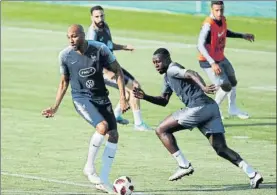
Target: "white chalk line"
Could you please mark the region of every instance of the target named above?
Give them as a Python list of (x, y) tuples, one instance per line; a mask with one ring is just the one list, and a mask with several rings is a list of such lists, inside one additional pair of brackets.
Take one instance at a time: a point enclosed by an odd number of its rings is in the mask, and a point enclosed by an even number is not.
[[(26, 175), (24, 174), (10, 173), (1, 171), (1, 175), (11, 176), (12, 177), (17, 177), (27, 179), (43, 181), (51, 183), (63, 184), (68, 185), (74, 186), (85, 187), (93, 188), (93, 185), (91, 184), (86, 184), (78, 183), (70, 181), (64, 181), (55, 179), (51, 179), (37, 176)], [(151, 195), (149, 194), (148, 194), (140, 192), (135, 192), (132, 194), (137, 195)], [(102, 194), (104, 193), (98, 192), (93, 192), (94, 194), (96, 193)], [(57, 192), (52, 192), (52, 194), (55, 193)], [(85, 194), (87, 193), (82, 193)]]
[[(146, 40), (134, 38), (127, 38), (119, 37), (115, 36), (114, 38), (120, 41), (136, 42), (141, 43), (147, 44), (147, 46), (141, 46), (141, 48), (145, 48), (146, 49), (155, 47), (153, 45), (165, 46), (175, 47), (180, 48), (195, 48), (196, 50), (196, 44), (189, 44), (165, 41), (150, 40)], [(42, 33), (51, 34), (55, 33), (56, 34), (60, 34), (64, 35), (65, 33), (61, 31), (52, 30), (40, 29), (26, 28), (12, 27), (2, 26), (1, 31), (4, 30), (11, 30), (25, 32), (29, 32)], [(255, 50), (242, 49), (232, 48), (228, 48), (226, 49), (231, 51), (238, 52), (256, 53), (263, 54), (271, 54), (276, 55), (276, 52), (265, 51)]]

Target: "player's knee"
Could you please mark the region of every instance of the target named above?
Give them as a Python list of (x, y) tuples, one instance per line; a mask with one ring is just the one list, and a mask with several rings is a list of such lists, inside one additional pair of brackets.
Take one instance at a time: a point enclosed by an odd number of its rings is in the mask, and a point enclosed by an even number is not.
[(232, 87), (231, 83), (225, 83), (221, 84), (220, 88), (221, 87), (223, 91), (228, 92), (230, 92), (232, 88)]
[(230, 79), (231, 86), (233, 87), (237, 86), (237, 82), (238, 83), (236, 79)]
[(119, 135), (117, 130), (115, 129), (116, 130), (111, 130), (107, 132), (108, 137), (108, 141), (113, 143), (117, 143), (119, 138)]
[(164, 134), (163, 133), (167, 132), (166, 131), (166, 127), (162, 125), (159, 125), (156, 129), (155, 131), (157, 136), (160, 137)]
[(219, 143), (211, 145), (213, 146), (213, 148), (218, 155), (220, 156), (224, 156), (225, 152), (226, 154), (227, 145), (225, 144), (220, 144)]
[(96, 128), (97, 132), (98, 132), (103, 135), (107, 135), (106, 134), (108, 131), (108, 125), (107, 121), (103, 121), (101, 122), (98, 124), (97, 124)]
[(130, 99), (130, 93), (127, 89), (125, 92), (125, 94), (126, 100), (129, 101)]

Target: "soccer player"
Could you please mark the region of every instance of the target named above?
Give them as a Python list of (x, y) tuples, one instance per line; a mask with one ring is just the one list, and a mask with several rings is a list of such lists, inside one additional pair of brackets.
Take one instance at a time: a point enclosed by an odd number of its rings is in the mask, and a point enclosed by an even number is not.
[[(123, 50), (132, 51), (135, 49), (130, 45), (123, 45), (117, 44), (113, 42), (110, 30), (108, 25), (105, 21), (104, 9), (100, 6), (95, 6), (90, 9), (91, 17), (92, 22), (87, 34), (87, 40), (96, 40), (105, 43), (111, 51), (118, 50)], [(137, 130), (151, 130), (151, 128), (143, 121), (140, 108), (140, 100), (134, 97), (132, 91), (134, 87), (140, 87), (140, 85), (136, 79), (129, 72), (122, 68), (124, 75), (125, 82), (126, 86), (126, 96), (129, 101), (129, 103), (133, 112), (134, 122), (134, 128)], [(111, 87), (118, 88), (113, 73), (107, 72), (104, 68), (104, 77), (106, 85)], [(127, 124), (130, 122), (123, 118), (120, 108), (120, 104), (117, 105), (114, 111), (117, 122), (121, 124)]]
[(198, 58), (200, 65), (206, 73), (211, 81), (213, 83), (218, 86), (218, 90), (216, 94), (215, 100), (219, 106), (227, 95), (228, 97), (228, 103), (229, 107), (228, 111), (230, 116), (236, 116), (242, 119), (250, 118), (248, 114), (239, 110), (236, 105), (236, 89), (237, 81), (236, 77), (235, 72), (232, 65), (226, 57), (225, 58), (224, 52), (226, 41), (226, 37), (235, 38), (241, 38), (247, 40), (251, 42), (254, 41), (254, 35), (250, 34), (245, 34), (237, 33), (233, 32), (227, 28), (227, 24), (226, 19), (224, 16), (224, 5), (223, 1), (211, 1), (211, 12), (210, 16), (206, 18), (201, 29), (198, 41), (198, 45), (197, 47), (200, 53)]
[[(75, 24), (70, 26), (67, 33), (67, 37), (70, 45), (63, 50), (59, 54), (61, 78), (56, 96), (56, 100), (53, 106), (42, 111), (42, 115), (46, 117), (53, 117), (57, 111), (67, 90), (69, 82), (71, 86), (71, 92), (73, 103), (77, 112), (90, 124), (97, 130), (92, 136), (90, 142), (87, 160), (84, 170), (84, 174), (88, 177), (89, 181), (96, 185), (96, 188), (109, 193), (113, 193), (113, 189), (109, 182), (108, 178), (117, 149), (118, 137), (117, 124), (114, 115), (111, 103), (108, 96), (108, 92), (105, 86), (103, 75), (103, 68), (109, 68), (110, 71), (114, 72), (119, 89), (120, 95), (120, 108), (124, 113), (129, 107), (125, 95), (125, 88), (123, 74), (121, 69), (115, 57), (107, 47), (102, 43), (94, 41), (89, 41), (85, 40), (85, 34), (82, 26)], [(100, 147), (104, 140), (105, 135), (109, 136), (102, 157), (102, 169), (99, 178), (96, 172), (94, 163)]]
[(193, 173), (194, 169), (190, 163), (179, 148), (173, 133), (181, 130), (188, 129), (192, 130), (195, 126), (200, 130), (202, 134), (206, 136), (213, 148), (219, 156), (229, 161), (242, 169), (250, 179), (251, 188), (258, 188), (259, 185), (263, 180), (262, 176), (240, 157), (240, 155), (228, 147), (224, 135), (224, 127), (221, 119), (218, 105), (214, 100), (205, 94), (206, 93), (210, 94), (215, 92), (217, 86), (213, 85), (207, 86), (201, 76), (196, 72), (185, 68), (181, 65), (171, 60), (170, 54), (166, 48), (159, 48), (154, 52), (152, 60), (156, 69), (160, 74), (164, 74), (164, 87), (160, 96), (151, 96), (146, 94), (142, 89), (136, 88), (133, 91), (136, 97), (161, 106), (165, 106), (167, 105), (172, 94), (174, 92), (186, 106), (186, 107), (166, 117), (156, 129), (156, 133), (163, 144), (176, 160), (180, 168), (173, 175), (169, 177), (169, 181), (177, 180), (185, 176)]

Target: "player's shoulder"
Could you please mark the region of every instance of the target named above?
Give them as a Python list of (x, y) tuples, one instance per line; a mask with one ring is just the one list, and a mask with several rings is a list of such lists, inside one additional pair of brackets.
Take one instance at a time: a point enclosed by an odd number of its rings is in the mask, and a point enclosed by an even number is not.
[(179, 69), (185, 69), (185, 67), (180, 64), (176, 62), (172, 62), (169, 66), (168, 69), (169, 71)]
[(65, 59), (69, 54), (70, 56), (70, 54), (73, 49), (71, 46), (68, 46), (64, 48), (64, 49), (60, 51), (59, 56), (59, 57)]
[(88, 42), (88, 46), (97, 48), (98, 49), (99, 49), (107, 46), (103, 43), (98, 41), (91, 40), (87, 40)]
[(97, 28), (92, 24), (88, 27), (88, 31), (92, 31), (96, 32), (97, 30)]

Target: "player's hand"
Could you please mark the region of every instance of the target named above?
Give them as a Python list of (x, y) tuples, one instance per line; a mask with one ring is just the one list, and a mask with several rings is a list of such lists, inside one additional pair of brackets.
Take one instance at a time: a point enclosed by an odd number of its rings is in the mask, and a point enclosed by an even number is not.
[(122, 113), (125, 113), (128, 109), (129, 111), (130, 107), (127, 100), (125, 98), (121, 98), (123, 99), (120, 99), (120, 106)]
[(217, 63), (213, 63), (211, 66), (216, 75), (222, 74), (221, 73), (221, 69)]
[(254, 42), (255, 38), (256, 37), (252, 34), (244, 34), (243, 37), (244, 39), (250, 41), (250, 42)]
[(42, 115), (47, 118), (54, 117), (54, 115), (57, 111), (57, 108), (53, 107), (50, 107), (42, 111)]
[(133, 81), (133, 89), (136, 88), (140, 88), (140, 85), (138, 81), (134, 80)]
[(133, 91), (134, 96), (138, 99), (144, 99), (145, 94), (143, 90), (140, 88), (134, 88)]
[(130, 51), (134, 51), (136, 49), (131, 45), (125, 45), (124, 50)]
[(214, 84), (210, 84), (212, 85), (206, 86), (204, 87), (203, 91), (208, 94), (215, 94), (216, 90), (217, 92), (217, 88)]

